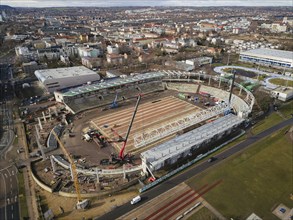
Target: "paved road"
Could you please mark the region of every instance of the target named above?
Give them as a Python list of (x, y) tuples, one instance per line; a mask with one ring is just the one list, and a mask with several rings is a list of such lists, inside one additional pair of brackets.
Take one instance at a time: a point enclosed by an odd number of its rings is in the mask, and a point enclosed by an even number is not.
[(275, 77), (282, 78), (286, 80), (289, 79), (287, 80), (292, 80), (292, 78), (291, 77), (278, 74), (274, 73), (271, 73), (263, 71), (253, 68), (244, 67), (240, 66), (219, 66), (214, 68), (214, 71), (221, 74), (228, 74), (223, 70), (228, 68), (233, 69), (241, 69), (246, 71), (250, 71), (254, 72), (258, 74), (265, 75), (270, 75), (271, 77)]
[(11, 104), (10, 102), (6, 102), (2, 104), (0, 104), (0, 157), (1, 161), (4, 157), (5, 159), (5, 153), (11, 144), (14, 138), (14, 130), (12, 110)]
[(0, 219), (7, 220), (19, 220), (20, 218), (18, 199), (18, 185), (17, 174), (17, 170), (14, 166), (10, 166), (10, 167), (2, 169), (0, 172)]
[[(0, 119), (1, 121), (0, 126), (2, 126), (4, 133), (2, 137), (0, 137), (0, 220), (19, 220), (20, 216), (18, 200), (18, 187), (17, 170), (15, 166), (11, 166), (11, 162), (8, 158), (6, 161), (6, 153), (13, 147), (12, 143), (14, 139), (14, 129), (12, 111), (12, 105), (10, 101), (7, 101), (7, 93), (0, 91), (0, 95), (2, 94), (6, 94), (5, 102), (0, 105)], [(7, 85), (7, 90), (12, 88)]]
[[(142, 199), (141, 203), (135, 204), (135, 208), (142, 205), (151, 199), (152, 199), (174, 187), (180, 183), (185, 181), (191, 177), (199, 174), (211, 167), (222, 161), (226, 158), (234, 154), (243, 150), (261, 139), (270, 135), (274, 132), (284, 127), (289, 125), (293, 125), (293, 117), (276, 125), (270, 128), (259, 134), (250, 137), (246, 140), (227, 150), (221, 153), (215, 157), (219, 158), (212, 163), (205, 161), (198, 165), (189, 169), (186, 171), (164, 182), (150, 190), (146, 192), (141, 195)], [(97, 219), (102, 220), (115, 219), (123, 215), (132, 210), (134, 206), (129, 203), (127, 203), (104, 215)]]
[(219, 66), (214, 68), (214, 71), (220, 74), (228, 74), (223, 70), (228, 68), (241, 69), (247, 71), (255, 72), (257, 74), (263, 75), (267, 75), (271, 76), (265, 79), (263, 84), (267, 87), (271, 89), (274, 89), (280, 86), (277, 85), (269, 82), (270, 79), (275, 78), (281, 78), (285, 80), (289, 80), (291, 81), (293, 80), (292, 77), (278, 74), (266, 72), (254, 68), (250, 68), (239, 66)]

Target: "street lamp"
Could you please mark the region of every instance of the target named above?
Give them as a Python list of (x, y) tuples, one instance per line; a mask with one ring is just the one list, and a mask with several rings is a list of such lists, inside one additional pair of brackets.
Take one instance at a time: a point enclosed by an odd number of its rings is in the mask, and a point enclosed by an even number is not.
[(233, 76), (231, 85), (229, 99), (228, 104), (229, 102), (229, 107), (231, 107), (231, 101), (233, 88), (235, 79), (236, 71), (235, 69), (232, 69)]
[(229, 65), (230, 55), (230, 51), (228, 51), (228, 56), (227, 67)]

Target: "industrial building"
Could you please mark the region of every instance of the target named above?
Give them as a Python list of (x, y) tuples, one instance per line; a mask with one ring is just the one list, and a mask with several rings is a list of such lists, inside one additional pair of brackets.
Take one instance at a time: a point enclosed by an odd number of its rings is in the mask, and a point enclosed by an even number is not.
[(246, 51), (240, 53), (240, 57), (239, 60), (244, 62), (248, 62), (263, 65), (276, 67), (283, 68), (293, 68), (293, 61), (292, 56), (293, 58), (293, 52), (280, 50), (270, 49), (261, 48), (259, 49), (254, 49)]
[(35, 74), (38, 79), (43, 85), (47, 90), (49, 92), (53, 92), (59, 90), (84, 84), (89, 82), (96, 81), (100, 79), (100, 76), (95, 72), (83, 66), (79, 66), (75, 67), (71, 67), (63, 68), (51, 69), (39, 70), (35, 71)]
[(185, 61), (185, 63), (191, 65), (195, 67), (198, 66), (206, 65), (207, 64), (211, 64), (213, 60), (213, 58), (211, 57), (198, 57), (200, 58), (189, 59)]
[(282, 87), (280, 86), (275, 89), (271, 90), (271, 96), (276, 98), (282, 101), (287, 101), (293, 98), (293, 88), (291, 87)]
[(141, 152), (142, 165), (142, 169), (146, 174), (148, 168), (152, 171), (158, 170), (164, 167), (164, 166), (176, 163), (178, 159), (183, 158), (197, 149), (203, 147), (212, 142), (220, 139), (224, 136), (229, 134), (245, 120), (232, 114), (230, 114), (216, 120), (186, 133), (168, 141), (142, 153)]

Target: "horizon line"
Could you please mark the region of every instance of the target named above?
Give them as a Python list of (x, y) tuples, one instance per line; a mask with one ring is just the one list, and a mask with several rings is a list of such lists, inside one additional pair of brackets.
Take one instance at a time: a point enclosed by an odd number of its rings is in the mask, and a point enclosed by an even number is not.
[(242, 6), (237, 5), (233, 5), (229, 6), (225, 5), (211, 6), (205, 5), (207, 6), (191, 6), (187, 5), (177, 6), (168, 6), (164, 5), (160, 6), (149, 6), (145, 5), (139, 6), (133, 6), (129, 5), (123, 6), (86, 6), (82, 5), (68, 6), (42, 6), (38, 7), (34, 6), (15, 6), (7, 5), (3, 4), (5, 5), (0, 5), (0, 7), (4, 6), (8, 6), (14, 8), (73, 8), (77, 7), (90, 8), (124, 8), (128, 7), (145, 8), (176, 8), (185, 7), (196, 8), (213, 7), (211, 8), (220, 7), (254, 7), (258, 8), (267, 7), (293, 7), (288, 5), (287, 6), (283, 5), (263, 5), (259, 6), (251, 5), (240, 5)]

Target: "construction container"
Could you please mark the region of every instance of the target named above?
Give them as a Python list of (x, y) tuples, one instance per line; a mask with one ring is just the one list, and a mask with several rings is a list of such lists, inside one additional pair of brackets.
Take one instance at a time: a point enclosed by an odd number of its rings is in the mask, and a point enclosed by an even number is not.
[(184, 94), (180, 93), (178, 95), (179, 98), (183, 99), (187, 98), (186, 97)]

